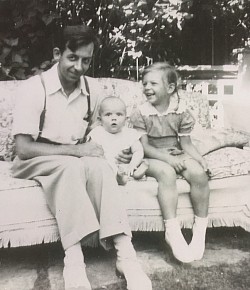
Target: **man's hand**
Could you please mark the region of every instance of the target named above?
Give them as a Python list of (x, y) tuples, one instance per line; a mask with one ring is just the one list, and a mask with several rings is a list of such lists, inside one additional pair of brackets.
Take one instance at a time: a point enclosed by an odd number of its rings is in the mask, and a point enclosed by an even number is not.
[(130, 148), (126, 149), (125, 149), (120, 152), (116, 158), (118, 162), (119, 163), (123, 163), (127, 164), (130, 163), (132, 156), (132, 154)]
[(75, 145), (77, 147), (78, 153), (80, 157), (86, 156), (93, 157), (104, 157), (104, 152), (102, 146), (101, 146), (96, 143), (92, 141), (81, 144)]

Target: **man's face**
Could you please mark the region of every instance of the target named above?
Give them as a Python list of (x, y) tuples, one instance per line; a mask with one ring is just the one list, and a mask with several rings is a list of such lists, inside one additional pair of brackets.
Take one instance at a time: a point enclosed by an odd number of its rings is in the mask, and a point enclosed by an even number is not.
[(75, 51), (74, 52), (72, 51), (68, 48), (66, 48), (60, 56), (59, 61), (58, 69), (59, 73), (59, 77), (62, 83), (74, 83), (74, 84), (79, 81), (80, 77), (85, 74), (89, 67), (92, 59), (94, 49), (94, 45), (95, 44), (91, 43), (90, 44), (82, 46)]

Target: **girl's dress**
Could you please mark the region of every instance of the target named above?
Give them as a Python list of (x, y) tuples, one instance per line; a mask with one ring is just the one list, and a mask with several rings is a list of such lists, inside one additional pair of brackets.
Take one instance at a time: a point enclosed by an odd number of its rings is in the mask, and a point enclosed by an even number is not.
[[(188, 136), (190, 135), (195, 123), (195, 120), (191, 113), (187, 108), (185, 103), (183, 99), (176, 94), (174, 94), (170, 99), (169, 107), (166, 111), (162, 113), (158, 112), (154, 106), (150, 103), (146, 102), (140, 106), (132, 113), (131, 118), (131, 122), (134, 128), (138, 130), (142, 133), (147, 134), (149, 144), (154, 147), (159, 148), (159, 150), (166, 151), (171, 153), (181, 150), (179, 139), (180, 136)], [(186, 153), (177, 156), (186, 159), (191, 157)]]

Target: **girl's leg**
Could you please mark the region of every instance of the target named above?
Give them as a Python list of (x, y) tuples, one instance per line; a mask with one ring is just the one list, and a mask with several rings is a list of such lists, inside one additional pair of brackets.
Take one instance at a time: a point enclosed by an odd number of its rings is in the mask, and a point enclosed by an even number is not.
[(207, 176), (200, 164), (196, 160), (190, 159), (185, 161), (187, 169), (183, 173), (183, 175), (190, 184), (191, 200), (193, 205), (195, 217), (193, 227), (193, 235), (192, 240), (189, 247), (193, 254), (195, 260), (199, 260), (202, 259), (205, 249), (205, 239), (206, 231), (208, 220), (208, 213), (209, 197), (210, 193)]
[(166, 163), (159, 160), (152, 159), (148, 159), (149, 165), (146, 175), (153, 177), (157, 180), (158, 184), (158, 198), (162, 213), (164, 221), (166, 231), (165, 232), (165, 237), (166, 241), (169, 245), (172, 250), (173, 254), (177, 260), (186, 263), (192, 262), (194, 260), (190, 252), (187, 244), (182, 234), (180, 226), (176, 216), (177, 205), (178, 199), (178, 194), (176, 186), (176, 175), (175, 171), (171, 166)]
[(207, 174), (206, 174), (201, 166), (196, 160), (192, 159), (185, 160), (186, 170), (182, 172), (182, 174), (186, 180), (187, 180), (190, 185), (191, 200), (193, 205), (194, 213), (196, 215), (200, 217), (207, 217), (208, 213), (209, 197), (210, 193)]
[(158, 184), (158, 199), (160, 206), (163, 218), (165, 220), (176, 218), (176, 213), (178, 198), (178, 194), (176, 184), (176, 175), (175, 171), (171, 166), (166, 163), (159, 160), (153, 159), (147, 159), (149, 164), (149, 168), (146, 172), (146, 175), (153, 177), (157, 180)]

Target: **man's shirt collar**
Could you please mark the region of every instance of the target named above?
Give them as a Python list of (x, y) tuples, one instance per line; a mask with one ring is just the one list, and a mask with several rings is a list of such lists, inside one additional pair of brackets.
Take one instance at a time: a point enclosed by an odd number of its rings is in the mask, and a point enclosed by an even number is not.
[[(44, 73), (44, 75), (46, 86), (47, 94), (50, 95), (60, 90), (64, 91), (59, 78), (58, 71), (58, 63), (54, 64), (49, 70)], [(80, 79), (80, 80), (77, 87), (81, 91), (83, 95), (88, 95), (85, 84), (84, 78), (83, 75)]]

